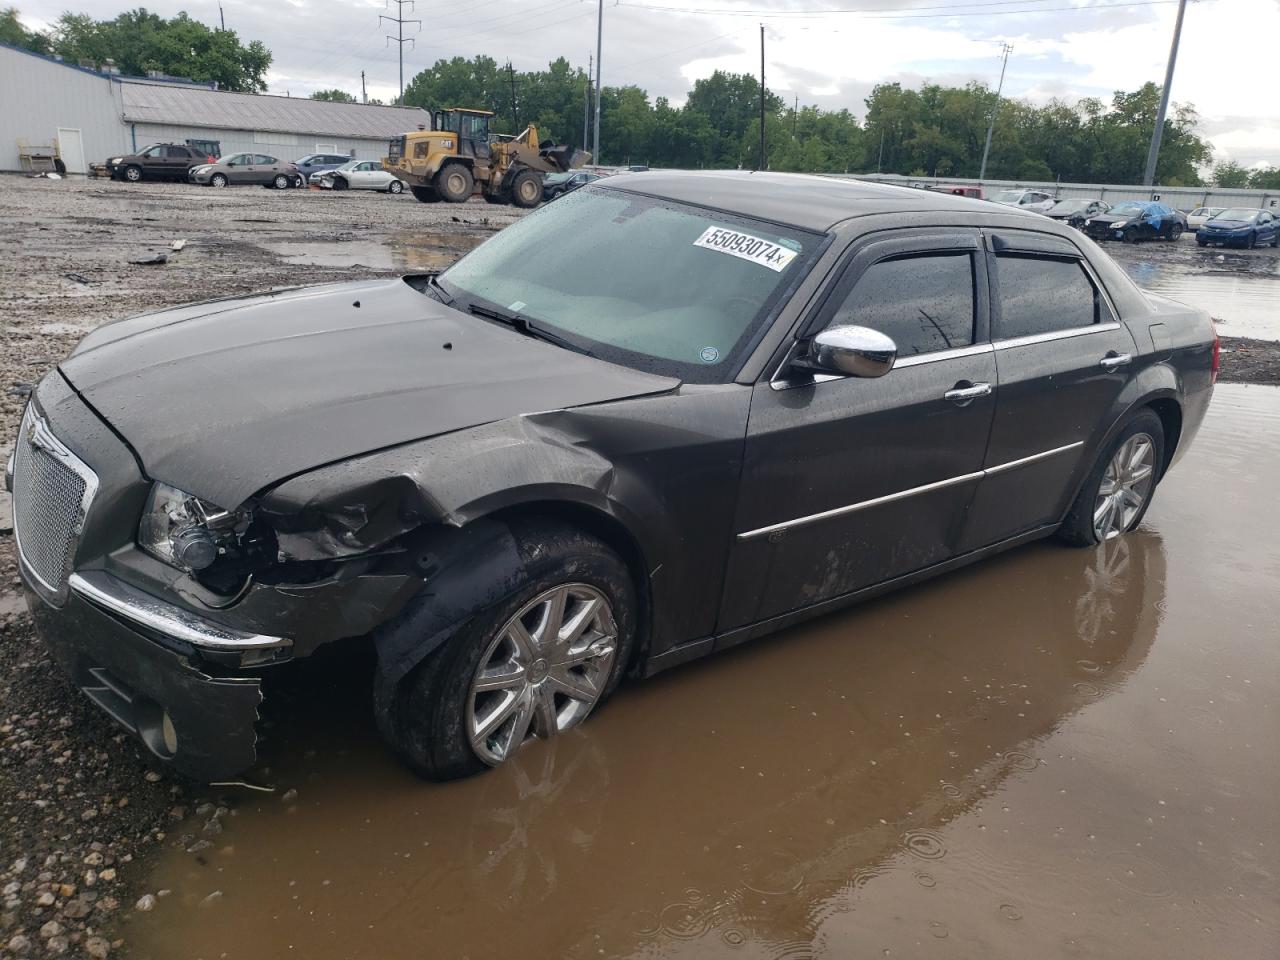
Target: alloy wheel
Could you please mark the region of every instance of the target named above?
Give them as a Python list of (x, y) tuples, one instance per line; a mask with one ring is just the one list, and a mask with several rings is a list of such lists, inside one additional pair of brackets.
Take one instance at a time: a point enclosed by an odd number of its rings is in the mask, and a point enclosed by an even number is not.
[(617, 650), (617, 628), (611, 607), (603, 592), (583, 583), (560, 584), (530, 600), (500, 628), (482, 655), (471, 683), (465, 707), (468, 740), (479, 759), (494, 766), (509, 758), (529, 736), (547, 738), (577, 725), (589, 714), (606, 688)]
[(1155, 479), (1155, 445), (1152, 437), (1145, 433), (1136, 433), (1125, 440), (1115, 452), (1104, 472), (1095, 502), (1093, 517), (1094, 533), (1100, 542), (1112, 539), (1126, 532), (1135, 523), (1150, 495)]

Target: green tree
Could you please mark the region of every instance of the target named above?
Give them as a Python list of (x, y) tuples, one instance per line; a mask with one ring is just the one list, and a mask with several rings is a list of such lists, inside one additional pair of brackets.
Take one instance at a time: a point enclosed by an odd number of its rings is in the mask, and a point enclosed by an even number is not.
[(19, 14), (16, 8), (11, 7), (0, 10), (0, 41), (13, 46), (31, 50), (45, 55), (50, 52), (50, 42), (48, 37), (41, 33), (29, 30), (22, 25), (18, 18)]
[(310, 96), (310, 99), (335, 102), (352, 103), (358, 102), (355, 96), (337, 88), (314, 91)]
[(1275, 190), (1280, 190), (1280, 169), (1273, 167), (1266, 167), (1252, 171), (1249, 178), (1249, 186), (1254, 189)]
[(1247, 188), (1250, 184), (1250, 175), (1249, 171), (1233, 160), (1219, 161), (1214, 165), (1212, 175), (1213, 183), (1217, 186), (1225, 188)]
[(214, 30), (182, 13), (168, 21), (142, 7), (107, 21), (96, 21), (86, 15), (66, 13), (57, 21), (52, 34), (52, 51), (71, 62), (87, 61), (100, 65), (111, 59), (125, 75), (142, 75), (152, 70), (203, 82), (215, 81), (223, 88), (245, 92), (263, 92), (266, 88), (266, 73), (273, 56), (259, 40), (243, 45), (234, 31)]

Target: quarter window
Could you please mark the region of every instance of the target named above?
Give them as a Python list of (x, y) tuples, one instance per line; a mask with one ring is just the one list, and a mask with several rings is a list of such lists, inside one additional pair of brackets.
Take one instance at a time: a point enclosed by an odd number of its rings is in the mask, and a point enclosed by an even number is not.
[(901, 257), (875, 263), (864, 272), (832, 315), (828, 326), (859, 325), (880, 331), (894, 339), (900, 356), (909, 356), (971, 345), (974, 341), (975, 298), (972, 259), (968, 252)]
[(1082, 265), (1074, 259), (1002, 254), (997, 256), (1000, 310), (999, 337), (1005, 339), (1087, 327), (1110, 317), (1105, 303)]

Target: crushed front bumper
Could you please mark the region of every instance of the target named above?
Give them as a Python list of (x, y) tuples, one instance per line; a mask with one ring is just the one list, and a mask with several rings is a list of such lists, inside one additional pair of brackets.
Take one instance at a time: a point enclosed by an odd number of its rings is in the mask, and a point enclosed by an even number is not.
[(255, 720), (262, 697), (258, 677), (217, 668), (215, 657), (236, 651), (286, 652), (290, 642), (281, 638), (235, 633), (142, 592), (104, 571), (73, 573), (66, 601), (55, 608), (28, 585), (27, 600), (35, 625), (57, 662), (86, 696), (144, 744), (154, 755), (189, 777), (206, 782), (233, 778), (256, 762)]

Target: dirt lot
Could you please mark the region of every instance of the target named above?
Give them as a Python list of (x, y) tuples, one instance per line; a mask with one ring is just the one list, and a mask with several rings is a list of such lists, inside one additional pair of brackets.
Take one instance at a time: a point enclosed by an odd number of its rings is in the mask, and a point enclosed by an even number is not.
[[(298, 191), (278, 192), (249, 188), (219, 191), (175, 185), (58, 182), (0, 179), (0, 310), (0, 382), (0, 453), (6, 455), (27, 391), (89, 329), (103, 321), (177, 303), (279, 287), (440, 268), (518, 216), (515, 210), (478, 203), (456, 206), (418, 204), (410, 198), (352, 193), (337, 195)], [(184, 903), (210, 905), (223, 895), (212, 875), (221, 874), (236, 855), (235, 828), (253, 795), (238, 790), (202, 791), (154, 769), (134, 746), (66, 684), (32, 634), (18, 594), (7, 505), (0, 502), (0, 889), (0, 956), (31, 957), (70, 954), (100, 957), (124, 951), (122, 937), (139, 924), (150, 939), (149, 955), (162, 956), (165, 933), (186, 938), (188, 932), (146, 927), (141, 914), (162, 913), (169, 891), (156, 882), (171, 882)], [(1139, 282), (1161, 283), (1197, 277), (1262, 284), (1264, 302), (1274, 295), (1277, 262), (1271, 250), (1238, 255), (1201, 251), (1185, 240), (1180, 247), (1113, 248)], [(1224, 380), (1280, 383), (1280, 345), (1260, 338), (1224, 340)], [(416, 814), (419, 794), (379, 754), (362, 762), (404, 809), (385, 813), (384, 826), (372, 849), (402, 856), (398, 823)], [(673, 873), (662, 876), (668, 898), (643, 901), (654, 910), (653, 936), (636, 934), (643, 947), (686, 914), (705, 912), (704, 895)], [(506, 787), (539, 791), (536, 775), (530, 785), (491, 778), (487, 785), (439, 793), (453, 813), (482, 808)], [(1042, 728), (1025, 724), (1027, 736), (1040, 736), (1079, 707), (1070, 699), (1085, 681), (1042, 676), (1036, 681), (1061, 690), (1064, 706), (1045, 711)], [(297, 758), (324, 743), (290, 740), (297, 753), (286, 772), (306, 791), (319, 775), (322, 787), (340, 776), (327, 759), (318, 774)], [(596, 745), (563, 747), (587, 783), (599, 785), (608, 735)], [(269, 844), (272, 831), (284, 832), (274, 814), (284, 808), (272, 797), (271, 815), (242, 828), (241, 856)], [(1221, 295), (1211, 285), (1206, 296), (1226, 309), (1222, 331), (1255, 329), (1253, 307), (1231, 314), (1238, 292)], [(369, 858), (362, 904), (373, 921), (381, 912), (375, 896), (386, 864)], [(335, 827), (315, 810), (294, 820), (312, 831), (297, 834), (299, 849)], [(343, 747), (361, 757), (377, 747), (358, 719), (355, 726), (332, 736), (354, 738)], [(899, 671), (873, 657), (846, 664), (850, 671), (884, 677), (887, 690)], [(735, 928), (716, 936), (718, 950), (740, 944), (758, 917), (749, 913)], [(1047, 584), (1069, 582), (1071, 560), (1042, 560)], [(439, 835), (435, 841), (461, 858), (476, 856), (469, 837)], [(325, 787), (329, 813), (357, 822), (359, 803), (349, 809)], [(557, 823), (549, 830), (547, 844), (581, 834), (582, 824)], [(619, 733), (614, 766), (625, 753), (643, 753), (644, 742)], [(991, 737), (983, 727), (966, 746), (978, 767), (985, 762), (982, 744)], [(748, 858), (722, 837), (714, 855), (734, 864)], [(776, 676), (787, 668), (783, 657), (772, 656), (761, 665), (762, 675)], [(990, 649), (989, 673), (998, 675), (1007, 665), (1002, 647)], [(272, 907), (253, 920), (271, 927), (270, 910), (297, 909), (297, 905), (261, 898)], [(850, 864), (856, 857), (820, 832), (813, 835), (816, 849), (843, 849)], [(626, 795), (641, 796), (647, 787), (617, 768), (613, 775), (632, 784)], [(636, 839), (615, 849), (618, 869), (630, 862)], [(695, 712), (705, 700), (691, 691), (676, 698), (683, 707)], [(546, 956), (556, 955), (566, 944), (544, 929)], [(862, 818), (861, 793), (835, 794)], [(980, 776), (966, 787), (977, 801), (992, 785)], [(327, 927), (316, 927), (310, 954), (322, 955)], [(142, 266), (130, 261), (168, 251), (168, 263)], [(902, 758), (895, 740), (888, 753), (863, 745), (868, 756)], [(650, 929), (649, 918), (627, 915), (628, 931)], [(748, 820), (757, 814), (743, 805), (744, 792), (727, 799)], [(191, 915), (233, 930), (224, 914)], [(254, 861), (254, 868), (278, 887), (269, 862)], [(583, 856), (591, 844), (584, 842), (573, 850), (560, 850), (562, 859)], [(649, 716), (672, 715), (670, 706), (649, 702)], [(608, 887), (607, 874), (589, 874), (596, 889)], [(649, 730), (633, 700), (634, 728)], [(764, 844), (780, 864), (790, 851)], [(1058, 653), (1074, 661), (1065, 633)], [(466, 915), (465, 904), (453, 903), (453, 921)], [(760, 743), (781, 728), (759, 727)], [(820, 637), (818, 654), (839, 656), (840, 642), (824, 653)], [(736, 721), (726, 715), (708, 722), (729, 727)], [(198, 929), (205, 943), (216, 939), (206, 925)], [(154, 874), (153, 865), (167, 856), (172, 864)], [(936, 654), (922, 647), (920, 669)], [(493, 804), (496, 818), (515, 804)], [(200, 884), (191, 885), (191, 870), (202, 870)], [(354, 860), (365, 851), (339, 847)], [(941, 636), (951, 621), (942, 616), (937, 627)], [(554, 863), (534, 863), (529, 869), (554, 869)], [(650, 824), (654, 836), (671, 820)], [(514, 874), (510, 892), (514, 897), (521, 889)], [(1081, 582), (1094, 582), (1089, 571), (1080, 571)], [(257, 881), (241, 881), (245, 896)], [(848, 628), (833, 620), (826, 632)], [(945, 758), (945, 740), (938, 740), (939, 758)], [(187, 241), (178, 253), (170, 248), (179, 240)], [(832, 757), (844, 750), (831, 740)], [(1022, 681), (1010, 675), (1010, 692)], [(790, 771), (802, 781), (808, 769)], [(647, 698), (661, 700), (661, 686)], [(740, 657), (737, 670), (751, 672)], [(696, 777), (692, 754), (687, 772)], [(814, 782), (818, 793), (833, 788)], [(531, 916), (549, 916), (540, 906)], [(1163, 556), (1158, 544), (1148, 551)]]

